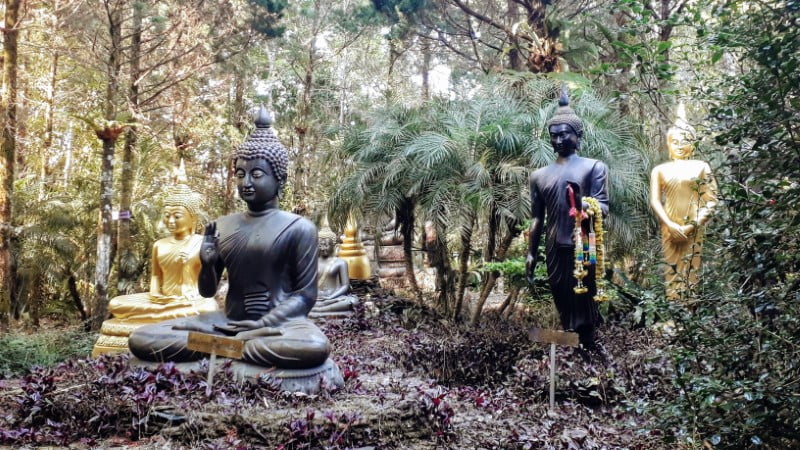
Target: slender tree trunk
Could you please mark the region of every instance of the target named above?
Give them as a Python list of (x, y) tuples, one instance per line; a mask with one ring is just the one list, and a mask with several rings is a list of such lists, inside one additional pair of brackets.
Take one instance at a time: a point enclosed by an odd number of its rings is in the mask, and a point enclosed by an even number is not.
[[(41, 163), (39, 190), (39, 200), (42, 201), (46, 194), (46, 187), (53, 170), (48, 163), (48, 159), (51, 155), (54, 138), (54, 126), (55, 96), (57, 85), (58, 66), (60, 54), (55, 49), (52, 56), (50, 80), (50, 87), (47, 99), (47, 111), (45, 129), (45, 138), (43, 152), (44, 156)], [(53, 25), (51, 29), (51, 33), (56, 34), (58, 29), (58, 17), (54, 14)], [(54, 10), (58, 8), (57, 0), (54, 5)]]
[(460, 320), (461, 312), (468, 279), (467, 273), (471, 248), (471, 243), (473, 231), (475, 224), (475, 215), (470, 218), (469, 228), (462, 231), (461, 238), (461, 251), (459, 257), (458, 289), (456, 303), (453, 317), (455, 321)]
[(297, 136), (297, 155), (294, 162), (295, 168), (293, 191), (293, 203), (298, 213), (304, 213), (306, 209), (308, 165), (310, 159), (309, 154), (312, 150), (307, 141), (310, 125), (310, 118), (315, 65), (315, 51), (313, 47), (314, 38), (308, 50), (308, 64), (306, 67), (303, 82), (303, 91), (299, 101), (298, 113), (298, 118), (295, 125), (295, 129)]
[(80, 315), (83, 322), (87, 323), (88, 316), (80, 296), (80, 293), (77, 287), (77, 280), (75, 276), (72, 272), (68, 270), (67, 273), (68, 274), (67, 281), (68, 289), (72, 300), (74, 305), (78, 311)]
[[(134, 284), (138, 267), (131, 240), (131, 216), (122, 217), (123, 211), (130, 215), (132, 203), (132, 198), (135, 164), (134, 154), (138, 138), (136, 128), (132, 126), (127, 129), (124, 139), (120, 191), (120, 217), (118, 222), (117, 251), (118, 256), (117, 261), (118, 277), (117, 286), (120, 294), (129, 294)], [(130, 49), (130, 82), (129, 97), (130, 107), (133, 112), (137, 114), (139, 105), (139, 89), (141, 43), (142, 37), (142, 7), (133, 4), (131, 44)]]
[(423, 58), (422, 75), (422, 93), (423, 99), (428, 100), (431, 98), (430, 87), (430, 77), (432, 53), (431, 50), (431, 42), (427, 39), (421, 39), (421, 50)]
[(390, 39), (389, 44), (389, 62), (387, 72), (387, 89), (385, 95), (386, 100), (388, 104), (394, 97), (394, 93), (393, 89), (394, 83), (394, 70), (396, 62), (397, 62), (402, 54), (398, 49), (395, 41)]
[(488, 224), (488, 231), (486, 247), (484, 249), (483, 258), (485, 262), (490, 262), (494, 261), (494, 256), (496, 245), (497, 234), (499, 225), (499, 219), (496, 207), (493, 204), (490, 210)]
[(58, 66), (60, 55), (56, 50), (53, 54), (51, 71), (50, 90), (48, 97), (48, 103), (46, 125), (46, 134), (44, 146), (48, 154), (53, 145), (54, 137), (54, 123), (55, 101), (55, 94), (57, 87)]
[(6, 0), (5, 5), (3, 67), (3, 96), (0, 102), (0, 114), (2, 114), (2, 156), (0, 160), (0, 327), (6, 326), (10, 318), (11, 305), (16, 296), (16, 269), (14, 259), (13, 219), (12, 196), (15, 173), (17, 114), (17, 74), (18, 22), (21, 0)]
[[(49, 155), (54, 141), (54, 124), (55, 102), (56, 92), (58, 77), (57, 79), (60, 55), (59, 50), (54, 50), (52, 55), (50, 89), (47, 101), (46, 135), (44, 145), (47, 156)], [(55, 0), (53, 6), (54, 13), (50, 31), (54, 37), (58, 32), (59, 28), (59, 17), (57, 12), (59, 8), (59, 1)]]
[[(471, 325), (476, 325), (480, 320), (483, 308), (488, 297), (494, 288), (499, 277), (500, 273), (496, 271), (491, 271), (483, 287), (471, 321)], [(496, 256), (492, 261), (501, 261), (505, 260), (508, 251), (514, 238), (520, 233), (516, 228), (517, 222), (508, 223), (508, 232), (500, 244)]]
[[(512, 286), (509, 291), (508, 295), (498, 311), (498, 316), (502, 316), (502, 315), (510, 305), (514, 304), (518, 295), (519, 291), (520, 290), (518, 286)], [(509, 316), (510, 318), (510, 313)]]
[(111, 259), (112, 229), (113, 163), (116, 139), (102, 139), (103, 144), (101, 172), (101, 207), (98, 231), (95, 276), (96, 301), (92, 313), (92, 329), (98, 330), (106, 318), (109, 298), (108, 283)]
[(40, 275), (28, 281), (32, 284), (29, 289), (29, 294), (27, 302), (29, 310), (31, 325), (37, 329), (40, 325), (40, 321), (42, 308), (44, 301), (44, 288), (45, 282), (44, 277)]
[[(513, 35), (508, 36), (510, 45), (508, 53), (509, 67), (515, 71), (521, 71), (523, 66), (523, 56), (520, 51), (520, 42), (519, 38)], [(520, 14), (518, 4), (513, 0), (507, 0), (507, 9), (508, 13), (507, 20), (511, 23), (518, 23)]]
[[(670, 24), (669, 19), (671, 19), (671, 6), (672, 0), (661, 0), (661, 9), (660, 13), (661, 19), (664, 23), (659, 32), (659, 41), (666, 42), (670, 40), (673, 29), (673, 25)], [(663, 52), (664, 58), (664, 63), (668, 64), (670, 60), (670, 56), (669, 49), (665, 49)]]
[[(108, 124), (104, 129), (96, 130), (97, 135), (103, 144), (101, 170), (101, 190), (100, 215), (98, 227), (95, 279), (96, 298), (92, 314), (92, 329), (99, 330), (108, 313), (109, 289), (108, 284), (111, 260), (112, 246), (112, 219), (113, 173), (116, 140), (123, 129)], [(119, 77), (121, 69), (121, 15), (119, 11), (112, 9), (111, 5), (105, 4), (108, 14), (111, 45), (107, 62), (108, 77), (104, 109), (104, 116), (107, 121), (114, 121), (116, 108), (115, 103), (119, 88)]]
[(397, 217), (401, 227), (401, 231), (403, 238), (403, 246), (407, 280), (411, 289), (418, 301), (422, 301), (422, 292), (416, 279), (415, 270), (413, 260), (412, 246), (414, 237), (414, 225), (415, 221), (414, 212), (414, 204), (409, 198), (403, 200), (403, 205), (399, 211)]
[(436, 256), (436, 288), (439, 294), (438, 303), (442, 312), (446, 317), (450, 316), (450, 307), (455, 294), (454, 275), (450, 261), (450, 256), (446, 241), (437, 235), (434, 252)]

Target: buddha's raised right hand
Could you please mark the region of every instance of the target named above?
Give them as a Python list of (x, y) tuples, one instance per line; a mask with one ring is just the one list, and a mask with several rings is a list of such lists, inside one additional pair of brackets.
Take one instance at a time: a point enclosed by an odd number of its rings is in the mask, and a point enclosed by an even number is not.
[(205, 266), (214, 266), (219, 258), (218, 243), (219, 234), (218, 234), (215, 222), (211, 222), (205, 226), (204, 237), (203, 243), (201, 244), (200, 257), (201, 263)]

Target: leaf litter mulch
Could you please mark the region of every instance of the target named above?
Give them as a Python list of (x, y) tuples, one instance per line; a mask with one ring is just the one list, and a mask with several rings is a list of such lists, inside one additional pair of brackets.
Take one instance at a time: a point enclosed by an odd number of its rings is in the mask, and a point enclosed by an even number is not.
[(48, 444), (81, 448), (198, 448), (221, 449), (269, 448), (288, 449), (313, 448), (524, 448), (667, 448), (646, 405), (670, 394), (671, 367), (658, 339), (650, 330), (607, 325), (601, 332), (610, 360), (602, 363), (596, 356), (589, 363), (570, 348), (557, 349), (556, 410), (548, 411), (549, 349), (526, 338), (530, 324), (486, 318), (480, 327), (455, 326), (409, 300), (389, 295), (372, 296), (377, 307), (370, 318), (362, 307), (351, 318), (321, 322), (320, 326), (332, 342), (332, 355), (347, 381), (340, 391), (324, 390), (313, 396), (279, 392), (270, 378), (238, 383), (227, 371), (216, 375), (212, 389), (207, 389), (204, 372), (184, 374), (168, 364), (154, 370), (128, 366), (127, 356), (103, 357), (96, 360), (71, 360), (50, 369), (34, 369), (21, 379), (0, 381), (0, 445), (37, 447)]

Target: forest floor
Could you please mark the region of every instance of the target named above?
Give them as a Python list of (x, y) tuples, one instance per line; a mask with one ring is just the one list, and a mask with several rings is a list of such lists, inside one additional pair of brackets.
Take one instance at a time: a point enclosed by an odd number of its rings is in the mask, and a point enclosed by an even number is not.
[[(556, 408), (549, 412), (549, 347), (529, 340), (526, 332), (537, 323), (535, 314), (516, 314), (512, 320), (499, 320), (488, 311), (480, 327), (455, 326), (413, 302), (378, 290), (370, 295), (377, 308), (371, 318), (363, 308), (349, 319), (325, 321), (320, 326), (332, 342), (332, 356), (345, 376), (345, 388), (310, 396), (276, 392), (267, 379), (240, 385), (223, 373), (217, 376), (212, 390), (207, 393), (203, 374), (181, 374), (169, 366), (151, 372), (127, 366), (127, 357), (112, 357), (91, 361), (73, 360), (51, 369), (36, 370), (25, 377), (0, 380), (0, 445), (25, 446), (64, 445), (76, 448), (383, 448), (668, 448), (647, 404), (668, 395), (672, 370), (660, 339), (652, 330), (608, 323), (601, 330), (609, 361), (594, 357), (588, 362), (570, 347), (557, 348)], [(180, 414), (181, 420), (172, 421), (170, 414)]]

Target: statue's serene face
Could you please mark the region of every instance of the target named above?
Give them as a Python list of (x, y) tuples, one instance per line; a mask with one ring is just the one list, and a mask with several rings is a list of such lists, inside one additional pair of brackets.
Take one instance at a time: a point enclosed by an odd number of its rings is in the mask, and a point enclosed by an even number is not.
[(333, 241), (327, 238), (319, 239), (319, 251), (321, 256), (326, 258), (330, 256), (333, 252), (334, 246), (335, 245)]
[(183, 236), (192, 233), (196, 224), (196, 219), (182, 206), (165, 206), (163, 220), (166, 227), (173, 235), (179, 235)]
[(572, 127), (566, 124), (554, 124), (549, 127), (550, 140), (555, 152), (562, 156), (568, 156), (574, 153), (577, 149), (579, 145), (579, 139)]
[(667, 135), (667, 145), (671, 159), (687, 159), (691, 157), (694, 149), (691, 134), (687, 131), (675, 128), (671, 128)]
[(269, 163), (264, 159), (260, 159), (247, 160), (237, 159), (235, 167), (235, 174), (238, 192), (240, 196), (248, 205), (251, 210), (263, 209), (268, 203), (276, 199), (279, 191), (279, 183), (273, 172)]

